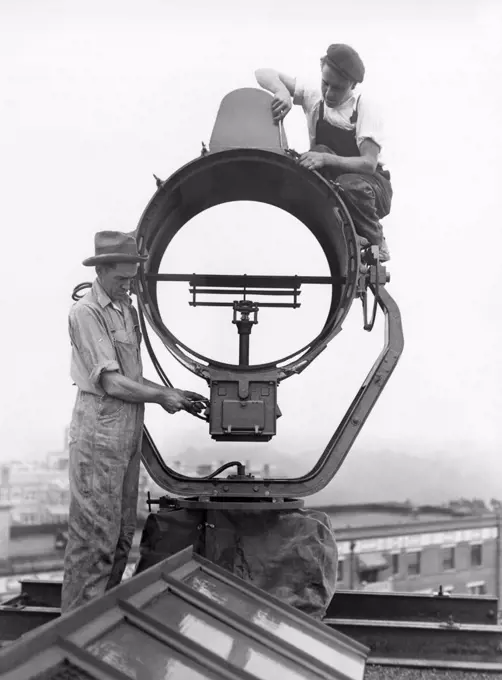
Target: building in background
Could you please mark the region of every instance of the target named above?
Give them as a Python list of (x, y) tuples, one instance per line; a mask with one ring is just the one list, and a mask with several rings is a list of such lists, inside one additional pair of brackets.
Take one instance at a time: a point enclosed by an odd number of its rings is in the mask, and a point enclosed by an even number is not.
[[(490, 511), (480, 499), (460, 499), (438, 507), (426, 506), (414, 507), (410, 502), (315, 506), (329, 515), (335, 532), (339, 551), (338, 588), (383, 591), (433, 593), (441, 589), (445, 593), (496, 596), (502, 601), (502, 566), (501, 529), (502, 503), (492, 498)], [(0, 466), (0, 514), (9, 515), (10, 546), (7, 551), (5, 537), (0, 542), (0, 560), (30, 557), (36, 571), (38, 554), (50, 555), (59, 561), (65, 545), (69, 505), (68, 457), (68, 427), (65, 431), (62, 451), (48, 453), (44, 463), (30, 463), (15, 461)], [(148, 494), (155, 500), (167, 492), (156, 485), (141, 464), (138, 500), (138, 542), (141, 527), (149, 513)], [(176, 472), (190, 476), (204, 476), (216, 471), (225, 461), (213, 461), (203, 465), (194, 456), (167, 462)], [(246, 460), (246, 470), (262, 478), (280, 476), (276, 466), (268, 464), (253, 465)]]
[(40, 525), (48, 523), (60, 524), (67, 521), (69, 504), (68, 454), (68, 431), (66, 429), (62, 451), (48, 453), (44, 462), (29, 462), (13, 461), (3, 464), (0, 468), (0, 502), (5, 502), (11, 505), (11, 525)]
[(319, 508), (330, 516), (335, 532), (339, 551), (338, 588), (401, 592), (436, 593), (441, 587), (444, 594), (467, 595), (491, 595), (502, 599), (501, 571), (502, 563), (501, 534), (501, 513), (486, 513), (478, 515), (467, 515), (448, 508), (415, 508), (401, 504), (372, 504), (355, 506), (326, 506)]

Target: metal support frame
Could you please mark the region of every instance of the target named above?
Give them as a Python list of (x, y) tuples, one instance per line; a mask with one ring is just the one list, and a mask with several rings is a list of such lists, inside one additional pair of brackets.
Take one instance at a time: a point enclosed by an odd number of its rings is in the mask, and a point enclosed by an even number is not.
[(380, 285), (377, 298), (376, 284), (370, 281), (368, 285), (385, 316), (385, 343), (383, 349), (331, 439), (317, 464), (304, 476), (292, 479), (246, 479), (225, 478), (197, 479), (179, 474), (166, 465), (146, 427), (144, 433), (142, 459), (149, 474), (156, 484), (175, 495), (184, 496), (204, 496), (217, 499), (234, 497), (247, 498), (301, 497), (313, 494), (325, 487), (338, 471), (397, 364), (404, 347), (404, 339), (399, 308), (384, 286)]

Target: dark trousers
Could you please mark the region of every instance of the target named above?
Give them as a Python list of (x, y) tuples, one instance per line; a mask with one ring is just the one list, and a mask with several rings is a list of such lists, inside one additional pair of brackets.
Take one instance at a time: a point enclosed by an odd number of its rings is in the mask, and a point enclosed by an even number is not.
[[(361, 173), (352, 173), (338, 174), (335, 168), (321, 169), (321, 173), (327, 179), (335, 181), (342, 189), (341, 195), (352, 217), (356, 233), (365, 238), (373, 245), (381, 245), (383, 238), (382, 227), (379, 220), (389, 214), (391, 206), (393, 192), (390, 180), (377, 171), (373, 174)], [(326, 153), (334, 153), (329, 147), (322, 145), (314, 145), (311, 150)]]

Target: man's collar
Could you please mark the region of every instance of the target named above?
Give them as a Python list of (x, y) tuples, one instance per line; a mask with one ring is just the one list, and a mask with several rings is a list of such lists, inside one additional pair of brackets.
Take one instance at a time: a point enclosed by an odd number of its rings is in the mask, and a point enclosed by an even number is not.
[(92, 287), (98, 303), (104, 308), (111, 304), (111, 300), (100, 283), (98, 279), (95, 279)]
[(349, 106), (355, 106), (355, 104), (357, 100), (360, 95), (360, 93), (357, 89), (352, 91), (351, 93), (342, 103), (335, 107), (333, 107), (333, 110), (340, 110), (345, 108)]
[[(112, 301), (97, 278), (96, 278), (92, 286), (93, 291), (99, 304), (104, 308), (110, 305), (114, 306)], [(128, 295), (124, 300), (129, 307), (132, 303), (131, 299)]]
[(350, 105), (354, 105), (357, 100), (359, 93), (353, 90), (352, 90), (351, 94), (348, 96), (346, 100), (340, 104), (338, 108), (342, 108)]

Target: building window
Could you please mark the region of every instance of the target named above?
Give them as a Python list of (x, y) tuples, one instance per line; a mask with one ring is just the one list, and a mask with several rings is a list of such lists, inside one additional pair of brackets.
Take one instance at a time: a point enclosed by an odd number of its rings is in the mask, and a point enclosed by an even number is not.
[(20, 518), (21, 523), (31, 525), (35, 525), (37, 522), (37, 515), (34, 513), (21, 513)]
[(374, 583), (378, 581), (378, 569), (369, 569), (367, 570), (363, 570), (359, 572), (360, 583)]
[(396, 576), (399, 572), (400, 562), (400, 557), (399, 553), (393, 553), (392, 556), (392, 562), (391, 567), (392, 565), (392, 574)]
[(342, 582), (344, 578), (344, 560), (339, 558), (337, 566), (337, 582)]
[(419, 575), (421, 572), (421, 553), (422, 552), (418, 551), (408, 553), (408, 575)]
[(472, 544), (471, 547), (471, 566), (477, 567), (482, 565), (482, 544)]
[(487, 593), (486, 583), (483, 580), (478, 582), (467, 583), (467, 588), (470, 595), (486, 595)]
[(443, 556), (443, 570), (451, 570), (455, 569), (455, 547), (447, 547), (449, 548), (444, 548), (442, 552)]

